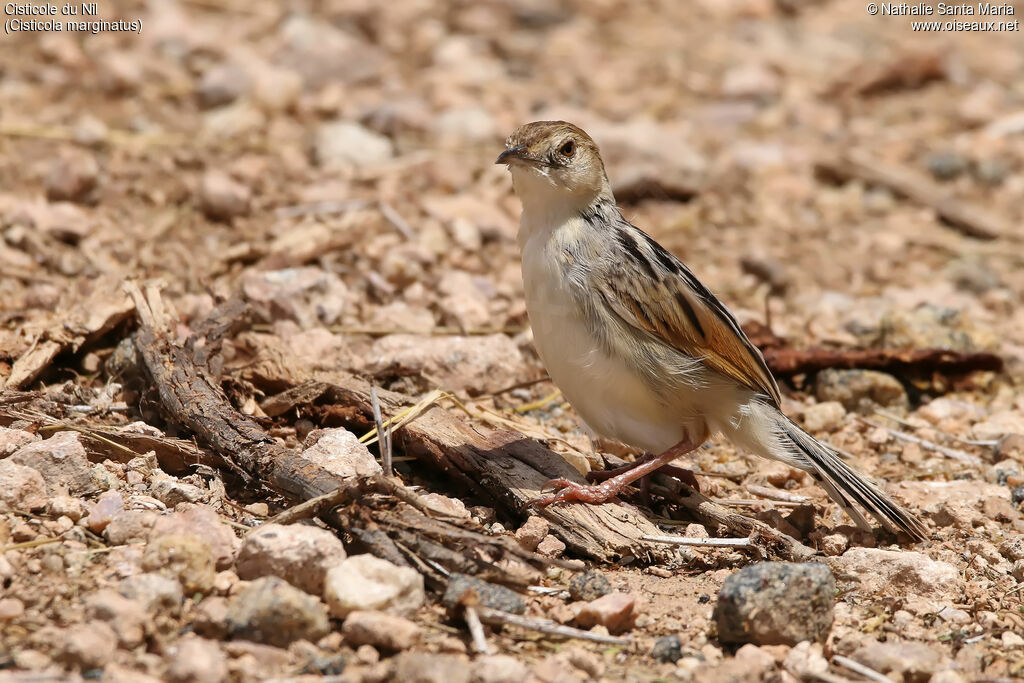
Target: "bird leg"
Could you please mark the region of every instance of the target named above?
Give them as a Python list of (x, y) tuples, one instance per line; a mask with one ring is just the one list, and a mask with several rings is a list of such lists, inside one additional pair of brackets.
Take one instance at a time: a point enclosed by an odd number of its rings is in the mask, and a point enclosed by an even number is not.
[(661, 454), (642, 458), (627, 469), (596, 485), (581, 484), (562, 478), (549, 481), (541, 488), (543, 490), (553, 487), (557, 489), (554, 493), (531, 500), (529, 506), (545, 507), (557, 502), (566, 503), (576, 501), (597, 504), (607, 502), (617, 496), (631, 483), (656, 471), (673, 460), (694, 450), (700, 444), (694, 444), (688, 439), (684, 439)]
[[(592, 471), (586, 474), (587, 481), (604, 481), (634, 468), (657, 457), (657, 454), (646, 453), (634, 461), (615, 468), (606, 470)], [(688, 486), (699, 491), (700, 487), (693, 471), (667, 464), (662, 466), (655, 472), (676, 478)]]

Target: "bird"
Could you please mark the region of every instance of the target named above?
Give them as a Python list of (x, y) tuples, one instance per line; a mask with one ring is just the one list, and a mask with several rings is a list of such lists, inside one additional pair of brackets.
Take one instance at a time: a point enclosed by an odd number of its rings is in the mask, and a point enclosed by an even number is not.
[(554, 491), (531, 501), (533, 505), (614, 502), (627, 486), (700, 446), (718, 432), (739, 448), (807, 472), (862, 530), (873, 530), (860, 507), (889, 531), (923, 541), (927, 530), (920, 520), (847, 463), (835, 450), (812, 436), (781, 411), (781, 390), (757, 347), (751, 343), (734, 316), (682, 261), (624, 218), (616, 203), (597, 143), (582, 129), (566, 121), (537, 121), (520, 126), (509, 137), (495, 163), (506, 165), (523, 209), (517, 234), (526, 306), (536, 349), (552, 380), (592, 432), (638, 448), (648, 453), (599, 484), (583, 484), (565, 479), (552, 480), (541, 489)]

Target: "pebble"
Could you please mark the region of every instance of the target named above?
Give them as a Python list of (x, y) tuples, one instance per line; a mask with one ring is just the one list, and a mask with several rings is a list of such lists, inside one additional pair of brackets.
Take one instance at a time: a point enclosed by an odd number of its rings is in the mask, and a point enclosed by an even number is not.
[(36, 436), (30, 432), (14, 428), (0, 427), (0, 459), (6, 458), (13, 453), (36, 440)]
[(884, 373), (868, 370), (847, 370), (827, 369), (817, 374), (815, 386), (815, 393), (819, 402), (835, 401), (841, 404), (846, 411), (869, 409), (875, 405), (887, 408), (907, 408), (909, 402), (905, 389), (895, 377)]
[(0, 512), (15, 509), (26, 511), (36, 510), (45, 507), (48, 499), (45, 480), (38, 471), (30, 467), (18, 464), (9, 458), (0, 460)]
[(208, 544), (213, 555), (216, 570), (229, 569), (233, 564), (236, 550), (240, 542), (230, 527), (223, 521), (212, 507), (205, 505), (196, 505), (186, 506), (182, 503), (172, 515), (159, 516), (153, 526), (149, 536), (150, 541), (165, 535), (190, 535), (200, 537)]
[(828, 563), (840, 583), (853, 583), (861, 594), (875, 596), (883, 593), (898, 596), (912, 595), (937, 599), (954, 600), (962, 595), (964, 584), (963, 577), (954, 565), (934, 560), (921, 553), (905, 551), (892, 551), (868, 548), (852, 548), (839, 557), (829, 559)]
[(454, 572), (450, 577), (449, 583), (441, 602), (451, 610), (455, 610), (462, 605), (478, 605), (515, 614), (524, 614), (526, 610), (526, 602), (519, 594), (506, 587), (490, 583), (474, 577)]
[(153, 477), (150, 483), (150, 488), (155, 498), (169, 507), (174, 507), (180, 503), (196, 503), (202, 501), (205, 497), (204, 490), (194, 485), (182, 482), (172, 477)]
[(449, 336), (445, 337), (396, 334), (383, 337), (375, 342), (371, 348), (369, 372), (373, 373), (396, 365), (432, 378), (451, 391), (464, 391), (473, 396), (497, 391), (516, 383), (526, 370), (522, 354), (511, 338), (503, 334), (472, 336)]
[(169, 534), (152, 539), (147, 545), (143, 557), (143, 568), (148, 571), (159, 572), (177, 579), (187, 594), (210, 592), (213, 586), (215, 574), (213, 556), (209, 546), (202, 538), (194, 535)]
[(674, 634), (658, 638), (651, 649), (650, 656), (658, 661), (674, 663), (682, 658), (682, 641), (678, 635)]
[(440, 494), (436, 493), (420, 494), (420, 500), (424, 503), (433, 511), (441, 515), (458, 519), (470, 519), (471, 515), (469, 511), (461, 500)]
[(116, 634), (118, 643), (122, 647), (130, 649), (140, 645), (144, 639), (149, 618), (144, 607), (140, 602), (125, 597), (112, 589), (103, 589), (86, 599), (86, 618), (107, 623)]
[(853, 653), (851, 658), (883, 674), (893, 674), (904, 681), (927, 681), (931, 675), (940, 670), (949, 668), (951, 662), (939, 652), (922, 643), (912, 642), (872, 642), (862, 647)]
[(719, 639), (722, 643), (751, 643), (759, 645), (793, 645), (803, 640), (824, 641), (832, 628), (835, 594), (835, 580), (827, 565), (814, 563), (760, 562), (746, 567), (725, 578), (713, 615), (718, 625)]
[(197, 84), (196, 93), (200, 106), (204, 108), (212, 108), (229, 104), (245, 94), (249, 88), (249, 80), (245, 71), (236, 65), (228, 63), (213, 66), (205, 71)]
[(229, 221), (235, 217), (249, 214), (252, 195), (251, 190), (245, 185), (235, 180), (230, 176), (222, 172), (216, 171), (207, 171), (201, 178), (198, 193), (198, 202), (206, 216), (214, 220)]
[(538, 554), (548, 557), (560, 557), (566, 549), (566, 544), (553, 535), (549, 534), (539, 543), (536, 549)]
[(346, 558), (328, 571), (325, 578), (324, 596), (333, 617), (343, 618), (355, 610), (377, 610), (401, 616), (412, 614), (423, 604), (425, 597), (423, 576), (410, 567), (401, 567), (366, 553)]
[(155, 512), (150, 510), (123, 510), (113, 515), (103, 530), (104, 536), (111, 545), (124, 545), (129, 543), (145, 541), (150, 535), (159, 515)]
[(181, 585), (178, 581), (156, 573), (144, 573), (127, 577), (121, 581), (118, 587), (118, 592), (124, 597), (138, 601), (149, 615), (163, 612), (177, 613), (184, 598)]
[(239, 578), (246, 580), (272, 575), (282, 578), (294, 586), (318, 597), (323, 594), (325, 577), (328, 570), (337, 565), (347, 556), (340, 540), (331, 532), (311, 525), (299, 524), (286, 525), (266, 524), (248, 533), (242, 542), (235, 564)]
[(488, 109), (481, 106), (471, 106), (449, 109), (440, 113), (435, 119), (435, 130), (440, 137), (450, 143), (459, 143), (464, 144), (473, 142), (494, 141), (499, 135), (498, 126), (494, 117)]
[(253, 64), (249, 66), (254, 72), (254, 88), (253, 97), (255, 101), (265, 109), (274, 112), (284, 111), (294, 108), (302, 93), (303, 84), (301, 75), (294, 71), (263, 64)]
[(24, 603), (19, 599), (10, 597), (0, 598), (0, 621), (10, 621), (18, 618), (22, 616), (24, 612)]
[(608, 632), (614, 634), (621, 633), (632, 628), (637, 616), (637, 599), (634, 594), (616, 593), (611, 593), (595, 600), (583, 603), (576, 603), (570, 606), (575, 616), (574, 621), (580, 628), (588, 629), (598, 625), (606, 627)]
[(813, 433), (834, 431), (840, 427), (846, 414), (846, 410), (839, 401), (826, 401), (809, 406), (804, 409), (803, 426), (806, 430)]
[(783, 666), (786, 671), (801, 680), (815, 680), (821, 678), (828, 672), (829, 664), (823, 655), (823, 646), (819, 643), (813, 643), (809, 641), (803, 641), (794, 646), (786, 656)]
[(71, 496), (63, 495), (52, 496), (48, 501), (46, 508), (49, 514), (58, 517), (66, 517), (73, 522), (79, 521), (82, 517), (86, 515), (86, 508), (82, 500)]
[(591, 601), (611, 593), (612, 587), (604, 574), (596, 570), (589, 570), (573, 577), (569, 584), (569, 592), (573, 600), (582, 601)]
[(328, 429), (315, 430), (308, 435), (302, 453), (303, 458), (342, 478), (358, 476), (363, 477), (381, 473), (382, 469), (365, 445), (359, 442), (357, 436), (344, 428), (332, 428)]
[(235, 637), (275, 646), (284, 647), (296, 640), (302, 639), (314, 641), (327, 634), (330, 629), (326, 607), (316, 598), (292, 586), (279, 577), (264, 577), (250, 582), (229, 600), (227, 618), (229, 634)]
[(35, 442), (22, 447), (9, 458), (11, 462), (30, 467), (38, 471), (43, 477), (51, 494), (59, 494), (62, 486), (75, 496), (94, 490), (95, 483), (85, 449), (80, 440), (81, 435), (71, 431), (62, 431), (47, 439)]
[(395, 652), (409, 649), (419, 642), (421, 635), (421, 627), (405, 618), (377, 611), (364, 611), (358, 610), (349, 613), (345, 620), (342, 630), (346, 643), (354, 648), (363, 645), (370, 645), (380, 650)]
[(463, 657), (455, 655), (439, 655), (416, 652), (403, 652), (394, 659), (394, 680), (404, 683), (470, 683), (472, 674), (469, 662)]
[(970, 161), (965, 156), (958, 152), (951, 150), (946, 150), (930, 154), (926, 160), (926, 165), (930, 173), (938, 180), (952, 180), (966, 171), (970, 165)]
[(546, 519), (536, 515), (529, 517), (523, 525), (516, 531), (514, 535), (520, 546), (527, 550), (534, 551), (540, 543), (548, 534), (550, 526)]
[[(103, 493), (90, 511), (86, 523), (89, 529), (96, 533), (102, 533), (119, 514), (123, 512), (124, 502), (120, 493), (116, 490), (108, 490)], [(143, 539), (148, 533), (138, 536)]]
[(228, 679), (229, 671), (227, 658), (215, 641), (187, 635), (168, 648), (166, 659), (167, 663), (164, 679), (170, 683), (219, 683)]
[(58, 648), (57, 659), (67, 666), (84, 670), (101, 668), (111, 661), (116, 651), (117, 637), (113, 630), (105, 622), (94, 621), (72, 625), (66, 629), (59, 640), (53, 644)]
[(321, 125), (316, 132), (313, 150), (313, 156), (316, 163), (324, 168), (341, 168), (378, 163), (390, 159), (395, 153), (390, 139), (359, 124), (347, 121), (336, 121)]
[(196, 608), (193, 617), (192, 626), (196, 633), (209, 638), (219, 640), (224, 638), (227, 633), (227, 624), (228, 602), (225, 598), (217, 596), (209, 596), (202, 600)]
[(520, 683), (528, 679), (528, 667), (519, 658), (508, 655), (488, 655), (479, 657), (474, 661), (472, 666), (473, 680), (479, 683)]
[(979, 440), (998, 440), (1010, 434), (1024, 434), (1024, 410), (1008, 410), (994, 413), (985, 420), (974, 425), (971, 429), (972, 437)]
[(94, 156), (90, 153), (78, 150), (62, 154), (54, 159), (44, 181), (46, 196), (51, 201), (68, 201), (93, 204), (98, 198), (100, 167)]

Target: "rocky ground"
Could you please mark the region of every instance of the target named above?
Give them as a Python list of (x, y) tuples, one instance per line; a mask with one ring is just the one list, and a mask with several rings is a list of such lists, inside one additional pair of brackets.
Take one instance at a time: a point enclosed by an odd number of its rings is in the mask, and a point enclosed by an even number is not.
[[(338, 681), (863, 680), (880, 674), (899, 681), (1001, 680), (1024, 676), (1024, 44), (1019, 33), (912, 33), (907, 18), (868, 16), (862, 3), (702, 0), (699, 2), (330, 2), (289, 5), (193, 1), (99, 3), (102, 18), (142, 19), (140, 34), (21, 33), (0, 38), (0, 680), (248, 681), (339, 676)], [(518, 205), (504, 169), (492, 165), (506, 135), (523, 121), (562, 117), (580, 124), (598, 140), (626, 215), (687, 262), (745, 323), (764, 322), (792, 348), (946, 350), (996, 354), (1003, 370), (953, 374), (895, 368), (797, 373), (786, 382), (784, 408), (921, 515), (932, 538), (911, 548), (852, 527), (807, 476), (714, 440), (691, 459), (704, 494), (772, 525), (820, 551), (813, 566), (756, 564), (750, 552), (728, 548), (685, 547), (665, 562), (586, 566), (540, 517), (510, 517), (399, 453), (398, 474), (437, 506), (481, 531), (574, 562), (548, 570), (542, 588), (502, 593), (491, 586), (473, 588), (506, 610), (586, 630), (610, 642), (563, 638), (518, 627), (483, 628), (491, 655), (477, 653), (464, 618), (420, 572), (354, 550), (350, 539), (311, 519), (287, 526), (264, 522), (295, 503), (227, 472), (197, 465), (176, 475), (151, 450), (122, 444), (193, 435), (165, 419), (148, 391), (117, 372), (117, 345), (135, 327), (134, 308), (121, 289), (126, 280), (159, 287), (183, 341), (220, 300), (241, 294), (258, 313), (246, 330), (228, 335), (218, 370), (230, 399), (280, 443), (316, 463), (342, 456), (357, 469), (374, 467), (377, 447), (360, 444), (325, 413), (264, 414), (264, 398), (308, 379), (353, 373), (416, 399), (439, 387), (469, 408), (470, 418), (447, 398), (436, 409), (476, 420), (484, 411), (562, 453), (582, 472), (600, 464), (594, 449), (623, 454), (615, 444), (593, 443), (548, 381), (530, 343), (515, 243)], [(897, 169), (897, 180), (826, 173), (829, 161), (853, 152), (871, 168)], [(725, 531), (685, 520), (665, 532), (713, 538)]]

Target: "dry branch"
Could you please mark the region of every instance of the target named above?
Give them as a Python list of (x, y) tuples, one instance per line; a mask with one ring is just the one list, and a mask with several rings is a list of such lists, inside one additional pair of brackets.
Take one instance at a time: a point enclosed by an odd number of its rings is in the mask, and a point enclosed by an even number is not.
[(941, 187), (919, 173), (907, 168), (884, 163), (857, 153), (850, 153), (842, 157), (820, 160), (815, 167), (819, 174), (842, 181), (857, 179), (873, 185), (884, 186), (896, 194), (931, 208), (946, 222), (968, 236), (985, 239), (992, 239), (1009, 236), (1011, 232), (1009, 225), (1001, 218), (988, 212), (978, 205), (950, 197), (948, 189)]

